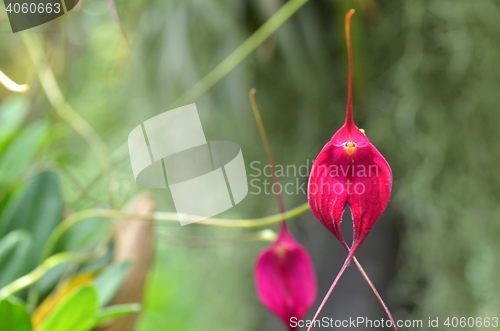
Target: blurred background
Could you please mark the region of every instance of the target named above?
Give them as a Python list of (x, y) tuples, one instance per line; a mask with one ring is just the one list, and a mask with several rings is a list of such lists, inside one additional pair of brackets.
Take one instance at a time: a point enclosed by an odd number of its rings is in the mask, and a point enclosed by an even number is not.
[[(354, 119), (393, 168), (394, 182), (391, 203), (356, 255), (397, 319), (424, 319), (424, 331), (428, 317), (500, 317), (500, 206), (500, 197), (498, 107), (500, 100), (500, 4), (492, 0), (450, 1), (310, 0), (217, 83), (209, 84), (193, 101), (185, 96), (189, 90), (236, 49), (286, 2), (281, 0), (125, 0), (115, 3), (102, 0), (82, 0), (76, 8), (54, 21), (13, 35), (3, 7), (0, 11), (0, 70), (17, 83), (31, 86), (26, 93), (14, 93), (0, 85), (0, 234), (2, 240), (16, 231), (18, 243), (26, 242), (26, 252), (16, 265), (0, 258), (0, 287), (36, 268), (43, 244), (57, 225), (71, 214), (96, 207), (138, 212), (175, 212), (169, 190), (145, 190), (135, 184), (126, 145), (129, 132), (141, 122), (181, 104), (196, 102), (207, 139), (234, 141), (241, 146), (249, 176), (258, 174), (253, 167), (261, 169), (268, 163), (247, 96), (253, 86), (277, 165), (309, 165), (344, 121), (347, 89), (347, 55), (344, 36), (344, 16), (351, 7), (357, 10), (352, 20), (354, 67)], [(142, 330), (285, 330), (284, 325), (259, 303), (255, 290), (253, 270), (257, 254), (270, 243), (238, 240), (261, 229), (227, 229), (197, 225), (181, 227), (175, 222), (130, 222), (91, 217), (64, 235), (54, 251), (103, 252), (92, 262), (71, 267), (62, 265), (40, 279), (34, 298), (31, 290), (18, 293), (32, 311), (65, 276), (88, 270), (99, 270), (113, 261), (135, 260), (127, 279), (112, 299), (117, 302), (143, 302), (143, 310), (115, 330)], [(307, 318), (311, 318), (346, 257), (346, 251), (309, 211), (289, 221), (292, 234), (310, 251), (318, 277), (318, 298)], [(386, 318), (383, 309), (355, 267), (349, 267), (321, 314), (338, 320), (351, 317)], [(241, 204), (222, 214), (220, 218), (247, 219), (277, 214), (275, 197), (250, 187), (250, 193)], [(283, 195), (288, 210), (307, 202), (305, 190)], [(295, 188), (307, 182), (307, 177), (285, 172), (280, 181)], [(344, 233), (353, 233), (349, 212), (345, 212), (343, 226)], [(263, 174), (255, 178), (271, 180)]]

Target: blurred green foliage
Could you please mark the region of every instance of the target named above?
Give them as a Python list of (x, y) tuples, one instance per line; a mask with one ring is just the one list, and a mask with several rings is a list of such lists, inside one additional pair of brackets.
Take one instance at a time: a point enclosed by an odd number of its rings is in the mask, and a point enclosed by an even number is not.
[(398, 295), (421, 316), (498, 316), (500, 312), (500, 288), (495, 279), (500, 270), (499, 218), (500, 178), (496, 169), (500, 156), (499, 150), (493, 147), (500, 137), (497, 127), (497, 105), (499, 100), (500, 74), (496, 61), (500, 55), (500, 14), (498, 1), (467, 1), (459, 3), (448, 1), (425, 1), (421, 2), (406, 2), (400, 9), (391, 26), (384, 24), (387, 38), (374, 38), (373, 49), (390, 44), (386, 52), (375, 59), (379, 86), (384, 89), (373, 89), (374, 104), (384, 116), (374, 116), (368, 132), (376, 131), (381, 142), (391, 142), (386, 155), (395, 170), (393, 207), (398, 209), (405, 223), (405, 234), (402, 241), (399, 263), (401, 267), (398, 280)]
[[(457, 316), (491, 317), (500, 315), (500, 286), (495, 276), (500, 273), (500, 208), (500, 189), (497, 113), (500, 85), (500, 43), (500, 4), (491, 0), (462, 1), (438, 0), (430, 1), (320, 0), (309, 2), (245, 60), (196, 102), (207, 137), (211, 140), (231, 140), (241, 145), (247, 166), (254, 160), (267, 164), (246, 94), (254, 86), (277, 164), (300, 165), (313, 159), (344, 120), (347, 65), (342, 17), (352, 6), (358, 11), (353, 21), (354, 79), (354, 119), (391, 164), (394, 175), (393, 197), (384, 220), (398, 231), (400, 245), (395, 263), (397, 275), (389, 290), (388, 306), (396, 307), (399, 315), (417, 318)], [(282, 5), (283, 1), (175, 0), (122, 1), (117, 4), (132, 47), (130, 51), (121, 40), (104, 1), (89, 0), (60, 19), (32, 30), (43, 40), (45, 54), (67, 101), (98, 132), (114, 159), (112, 191), (115, 208), (122, 208), (140, 189), (134, 182), (124, 146), (129, 132), (141, 122), (164, 111), (238, 47)], [(63, 208), (71, 212), (90, 207), (110, 207), (100, 164), (86, 142), (57, 115), (40, 86), (34, 66), (19, 35), (4, 33), (0, 43), (0, 69), (15, 81), (31, 84), (29, 93), (17, 96), (0, 87), (0, 287), (36, 268), (43, 243), (62, 218)], [(271, 324), (269, 314), (259, 305), (253, 289), (253, 262), (263, 243), (212, 248), (176, 246), (163, 239), (163, 234), (220, 237), (235, 236), (246, 231), (191, 227), (170, 227), (159, 224), (156, 260), (149, 278), (146, 303), (140, 325), (141, 330), (260, 330)], [(58, 244), (56, 251), (90, 252), (100, 243), (109, 243), (112, 229), (101, 219), (89, 219), (68, 232)], [(276, 213), (275, 201), (267, 195), (251, 196), (221, 217), (247, 218)], [(41, 296), (47, 295), (67, 268), (56, 268), (40, 282)], [(158, 210), (174, 210), (169, 192), (157, 191)], [(288, 209), (306, 200), (304, 195), (284, 196)], [(117, 287), (116, 280), (123, 276), (119, 264), (107, 268), (117, 273), (109, 279), (109, 287)], [(14, 302), (1, 301), (0, 312), (19, 309)], [(9, 31), (8, 20), (0, 18), (0, 31)], [(292, 223), (292, 229), (304, 229), (300, 224)], [(109, 262), (109, 256), (99, 265), (99, 269)], [(315, 222), (312, 216), (300, 221)], [(25, 318), (17, 311), (13, 318)]]

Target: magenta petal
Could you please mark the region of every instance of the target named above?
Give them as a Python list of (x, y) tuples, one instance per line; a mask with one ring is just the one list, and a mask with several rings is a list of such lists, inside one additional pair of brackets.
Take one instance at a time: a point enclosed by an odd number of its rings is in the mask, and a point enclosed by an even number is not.
[(302, 319), (315, 301), (317, 289), (316, 278), (314, 268), (308, 253), (303, 246), (297, 243), (293, 237), (285, 228), (276, 242), (270, 247), (264, 250), (258, 258), (255, 271), (257, 291), (260, 299), (267, 308), (282, 320), (284, 324), (290, 328), (290, 318), (295, 317), (298, 319)]
[(348, 246), (343, 238), (340, 225), (346, 205), (349, 204), (353, 218), (354, 237), (349, 256), (352, 257), (387, 206), (390, 196), (392, 185), (392, 175), (390, 167), (384, 158), (370, 142), (363, 132), (357, 128), (353, 121), (352, 92), (352, 54), (350, 32), (350, 19), (355, 10), (350, 10), (346, 16), (345, 24), (349, 61), (348, 88), (346, 119), (344, 124), (324, 147), (313, 164), (308, 186), (308, 198), (311, 208), (315, 215), (338, 239), (349, 251)]
[[(354, 226), (354, 235), (352, 249), (357, 250), (387, 206), (390, 196), (392, 184), (392, 175), (390, 167), (384, 158), (357, 127), (353, 126), (349, 133), (345, 124), (324, 147), (313, 164), (308, 187), (308, 197), (313, 213), (322, 223), (329, 230), (346, 246), (340, 227), (343, 214), (348, 203), (352, 213)], [(351, 155), (346, 152), (345, 143), (356, 143)]]

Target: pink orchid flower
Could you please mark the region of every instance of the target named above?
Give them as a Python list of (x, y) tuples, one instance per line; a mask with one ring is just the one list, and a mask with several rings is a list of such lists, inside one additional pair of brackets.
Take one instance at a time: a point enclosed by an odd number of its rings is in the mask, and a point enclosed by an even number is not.
[(354, 234), (353, 241), (350, 251), (350, 256), (354, 255), (387, 206), (390, 197), (392, 185), (392, 173), (388, 163), (380, 153), (370, 142), (366, 136), (353, 122), (352, 101), (352, 57), (349, 22), (354, 10), (350, 10), (346, 17), (346, 34), (349, 52), (349, 63), (348, 94), (346, 118), (344, 125), (335, 133), (329, 142), (325, 145), (313, 164), (308, 185), (308, 199), (312, 210), (315, 215), (329, 231), (333, 233), (343, 245), (347, 246), (341, 232), (341, 222), (346, 206), (349, 205), (353, 218)]
[[(351, 261), (362, 243), (385, 209), (389, 201), (392, 185), (392, 173), (389, 165), (382, 155), (370, 142), (364, 133), (353, 123), (352, 98), (352, 54), (350, 34), (350, 19), (355, 10), (350, 10), (347, 15), (345, 23), (349, 60), (348, 93), (346, 119), (344, 124), (324, 147), (314, 162), (308, 184), (308, 198), (312, 211), (318, 219), (342, 244), (349, 252), (348, 257), (313, 319), (315, 320), (339, 279)], [(348, 246), (343, 237), (341, 230), (342, 217), (347, 205), (349, 205), (353, 220), (353, 241), (351, 247)], [(391, 318), (390, 313), (386, 310)]]
[(288, 230), (285, 222), (283, 222), (281, 228), (278, 238), (270, 247), (262, 251), (257, 260), (255, 271), (256, 284), (258, 295), (262, 303), (281, 320), (291, 330), (296, 329), (291, 326), (291, 319), (295, 317), (298, 320), (302, 320), (314, 302), (316, 297), (317, 289), (316, 277), (313, 265), (308, 253), (304, 247), (297, 242)]
[[(292, 326), (292, 318), (300, 320), (304, 317), (316, 299), (317, 289), (317, 284), (315, 272), (311, 259), (306, 249), (298, 243), (289, 231), (285, 219), (281, 224), (281, 229), (277, 239), (272, 245), (261, 252), (257, 260), (255, 271), (256, 286), (258, 295), (263, 305), (283, 321), (289, 330), (294, 330), (297, 328)], [(255, 89), (251, 89), (250, 94), (250, 99), (253, 111), (266, 152), (274, 183), (278, 183), (275, 165), (265, 130), (255, 99)], [(284, 215), (285, 209), (282, 194), (278, 193), (276, 197), (280, 213)]]

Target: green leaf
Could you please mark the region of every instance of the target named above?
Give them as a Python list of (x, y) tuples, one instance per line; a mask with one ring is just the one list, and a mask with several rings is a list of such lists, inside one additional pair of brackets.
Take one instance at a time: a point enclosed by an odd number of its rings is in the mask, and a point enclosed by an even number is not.
[[(72, 252), (79, 253), (88, 251), (105, 243), (109, 242), (112, 232), (112, 223), (103, 218), (91, 218), (80, 222), (70, 228), (60, 238), (53, 252)], [(54, 287), (67, 270), (68, 266), (64, 265), (50, 270), (38, 283), (41, 297), (47, 295)], [(112, 259), (111, 251), (105, 253), (105, 255), (86, 264), (85, 268), (98, 270), (108, 265)]]
[(3, 331), (32, 331), (30, 318), (28, 314), (23, 306), (17, 303), (11, 301), (7, 299), (0, 301), (0, 329)]
[(56, 174), (49, 172), (45, 172), (36, 176), (29, 181), (27, 187), (20, 198), (15, 201), (11, 201), (0, 219), (0, 224), (4, 230), (0, 229), (0, 235), (19, 229), (24, 229), (32, 233), (33, 239), (30, 251), (30, 258), (25, 260), (26, 272), (30, 271), (35, 268), (38, 263), (44, 244), (52, 231), (62, 219), (63, 202), (59, 186), (58, 178)]
[(130, 261), (124, 261), (120, 263), (115, 263), (111, 265), (106, 268), (98, 275), (94, 281), (94, 283), (99, 293), (99, 303), (100, 307), (102, 307), (109, 303), (116, 293), (120, 287), (126, 276), (132, 264)]
[(25, 97), (17, 95), (10, 97), (0, 105), (0, 150), (3, 150), (4, 145), (6, 142), (20, 127), (24, 118), (25, 118), (28, 108), (28, 104)]
[(104, 242), (109, 242), (112, 231), (112, 223), (102, 218), (89, 218), (78, 223), (70, 228), (62, 235), (57, 244), (55, 250), (56, 252), (65, 251), (80, 251)]
[(131, 304), (126, 304), (110, 306), (103, 309), (98, 313), (97, 321), (95, 326), (98, 326), (102, 324), (118, 318), (130, 314), (139, 312), (141, 309), (141, 305), (137, 303)]
[(40, 326), (36, 331), (86, 331), (91, 329), (94, 325), (96, 321), (96, 314), (98, 307), (98, 296), (96, 288), (91, 285), (78, 288), (56, 307)]
[(0, 288), (23, 275), (25, 269), (23, 265), (28, 257), (29, 253), (29, 249), (31, 242), (31, 236), (26, 230), (17, 230), (10, 233), (0, 240)]
[(20, 136), (16, 138), (13, 142), (9, 144), (5, 152), (0, 157), (0, 185), (14, 178), (31, 165), (40, 143), (44, 134), (47, 130), (47, 125), (44, 123), (36, 123), (23, 130)]

